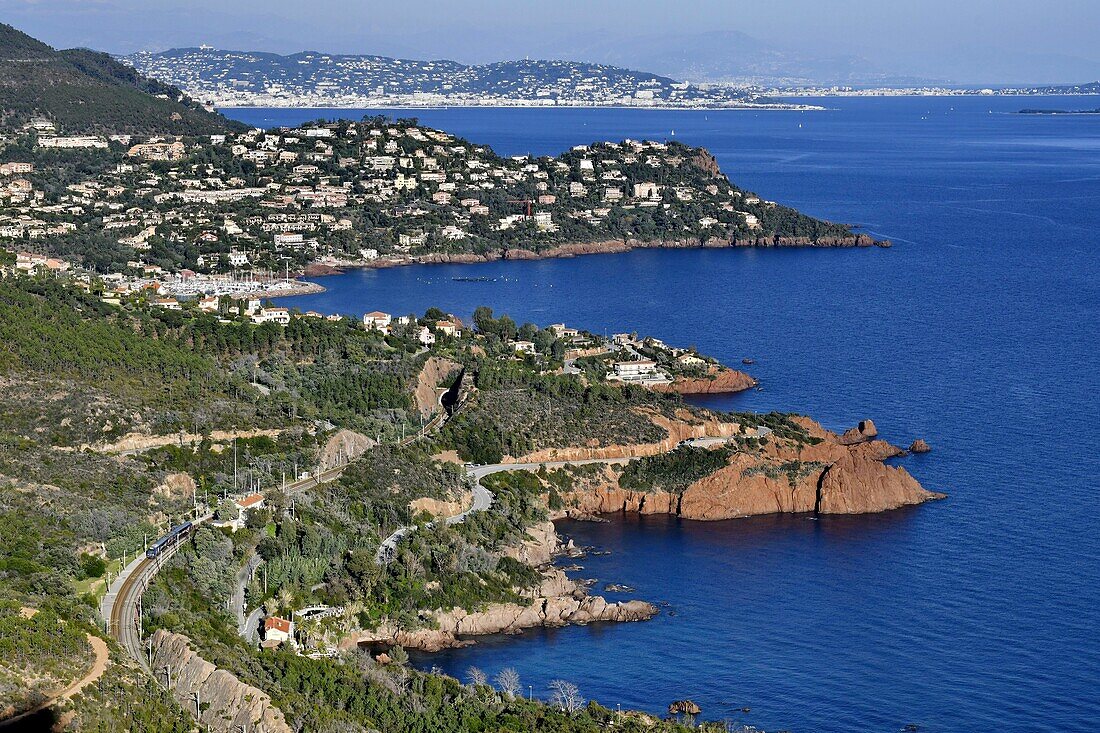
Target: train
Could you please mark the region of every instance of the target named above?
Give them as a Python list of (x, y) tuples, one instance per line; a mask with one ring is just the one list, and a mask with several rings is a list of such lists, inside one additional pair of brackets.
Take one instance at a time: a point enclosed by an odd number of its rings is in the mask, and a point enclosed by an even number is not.
[(157, 557), (173, 542), (179, 538), (189, 533), (193, 525), (192, 521), (187, 521), (170, 529), (167, 534), (160, 538), (149, 547), (146, 552), (146, 556), (151, 559)]

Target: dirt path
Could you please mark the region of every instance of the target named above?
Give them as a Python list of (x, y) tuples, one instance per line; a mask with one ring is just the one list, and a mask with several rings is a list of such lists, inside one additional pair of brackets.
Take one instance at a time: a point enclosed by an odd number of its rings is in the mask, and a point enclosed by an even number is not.
[(37, 706), (18, 715), (0, 722), (0, 729), (43, 711), (61, 701), (70, 699), (86, 687), (99, 679), (106, 670), (109, 659), (109, 652), (106, 642), (99, 637), (88, 634), (87, 638), (93, 650), (95, 657), (92, 667), (85, 675)]
[(171, 445), (181, 445), (189, 443), (199, 443), (207, 436), (215, 444), (231, 442), (235, 438), (250, 438), (263, 436), (277, 437), (283, 429), (249, 429), (232, 431), (214, 430), (208, 436), (185, 432), (162, 435), (154, 435), (132, 432), (112, 443), (95, 445), (85, 444), (79, 447), (99, 452), (124, 455), (143, 452), (155, 448)]

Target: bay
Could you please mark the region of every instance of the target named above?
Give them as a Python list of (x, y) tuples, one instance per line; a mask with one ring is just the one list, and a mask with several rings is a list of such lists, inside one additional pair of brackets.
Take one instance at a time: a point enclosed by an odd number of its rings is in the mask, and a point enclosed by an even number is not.
[[(693, 698), (708, 717), (795, 731), (897, 731), (910, 722), (927, 731), (1087, 731), (1100, 719), (1100, 521), (1097, 517), (1100, 353), (1100, 117), (1013, 115), (1020, 107), (1092, 108), (1097, 99), (964, 98), (820, 99), (827, 112), (452, 109), (391, 112), (489, 144), (502, 154), (553, 154), (596, 139), (673, 138), (709, 148), (735, 183), (819, 217), (856, 224), (896, 244), (890, 250), (646, 251), (571, 259), (358, 271), (320, 279), (327, 292), (283, 301), (302, 310), (420, 312), (432, 305), (466, 316), (481, 304), (542, 325), (559, 321), (598, 332), (635, 330), (712, 354), (733, 365), (750, 356), (764, 390), (708, 400), (715, 408), (798, 411), (840, 430), (870, 416), (895, 443), (924, 437), (935, 450), (900, 462), (929, 488), (948, 492), (949, 500), (897, 512), (859, 517), (769, 517), (713, 523), (622, 516), (609, 524), (562, 523), (560, 531), (611, 553), (586, 559), (581, 576), (633, 586), (638, 597), (670, 604), (653, 622), (539, 630), (415, 660), (461, 677), (471, 664), (492, 673), (511, 665), (540, 697), (550, 679), (567, 678), (600, 703), (661, 713), (672, 699)], [(331, 111), (229, 110), (237, 118), (265, 127), (334, 115)]]

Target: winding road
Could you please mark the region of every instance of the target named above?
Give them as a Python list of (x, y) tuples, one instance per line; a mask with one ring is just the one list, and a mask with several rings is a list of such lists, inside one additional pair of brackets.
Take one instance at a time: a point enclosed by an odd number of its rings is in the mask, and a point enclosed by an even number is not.
[[(110, 586), (100, 604), (100, 614), (107, 624), (108, 633), (144, 668), (150, 672), (142, 647), (140, 620), (142, 595), (154, 577), (178, 549), (179, 543), (170, 544), (156, 559), (140, 555), (130, 562)], [(350, 464), (346, 463), (298, 480), (285, 486), (287, 494), (297, 494), (339, 478)], [(248, 630), (258, 628), (261, 609), (255, 609), (242, 620), (244, 607), (232, 609), (238, 621), (239, 631), (248, 638)], [(401, 440), (398, 445), (408, 445), (423, 437), (446, 421), (448, 414), (442, 410), (418, 432)], [(471, 510), (488, 508), (492, 496), (485, 490), (483, 496), (475, 498), (475, 506)], [(195, 527), (213, 518), (211, 513), (191, 521)], [(243, 603), (243, 591), (239, 599), (235, 593), (231, 604)]]
[[(107, 623), (109, 633), (142, 667), (151, 672), (143, 653), (140, 624), (142, 594), (155, 576), (180, 546), (179, 542), (167, 546), (157, 558), (138, 556), (124, 569), (110, 586), (100, 605), (101, 616)], [(467, 474), (474, 480), (472, 505), (461, 513), (442, 520), (448, 525), (460, 524), (473, 513), (488, 510), (493, 504), (493, 494), (480, 483), (485, 476), (504, 471), (536, 471), (543, 467), (558, 468), (570, 465), (603, 464), (625, 464), (635, 458), (607, 458), (570, 461), (501, 464), (466, 466)], [(339, 478), (350, 464), (342, 464), (286, 485), (287, 494), (299, 493)], [(382, 541), (375, 558), (377, 564), (386, 564), (392, 560), (401, 539), (415, 530), (417, 526), (402, 526)], [(445, 422), (448, 416), (445, 411), (436, 416), (417, 433), (400, 441), (399, 445), (407, 445), (418, 440)], [(736, 438), (699, 438), (685, 441), (684, 444), (706, 447), (727, 442)], [(257, 627), (260, 609), (254, 609), (244, 620), (242, 631)], [(192, 520), (196, 527), (212, 519), (211, 513)], [(757, 437), (764, 437), (772, 431), (762, 426), (757, 431)], [(244, 609), (233, 608), (239, 623)]]
[[(467, 475), (474, 480), (472, 505), (461, 513), (444, 519), (444, 524), (453, 525), (461, 523), (473, 513), (486, 510), (492, 505), (493, 498), (492, 493), (481, 484), (481, 479), (491, 474), (506, 471), (536, 471), (544, 467), (550, 469), (593, 464), (622, 465), (637, 459), (639, 457), (622, 457), (618, 458), (602, 458), (559, 461), (478, 465), (466, 465)], [(405, 525), (392, 532), (380, 545), (375, 557), (376, 564), (381, 565), (387, 564), (395, 558), (397, 546), (402, 539), (417, 528), (415, 525)], [(707, 448), (737, 440), (740, 436), (712, 437), (690, 439), (683, 441), (681, 445)], [(772, 433), (771, 429), (759, 426), (754, 437), (762, 438)], [(436, 522), (425, 524), (425, 528), (434, 526)]]

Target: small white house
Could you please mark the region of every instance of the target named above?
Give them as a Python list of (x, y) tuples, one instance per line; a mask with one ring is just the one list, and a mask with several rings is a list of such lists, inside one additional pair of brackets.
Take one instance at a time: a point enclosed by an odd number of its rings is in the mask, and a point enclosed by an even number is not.
[(392, 321), (392, 316), (387, 313), (379, 311), (369, 312), (363, 315), (363, 325), (368, 329), (374, 329), (387, 332)]
[(294, 622), (280, 617), (270, 616), (265, 619), (264, 626), (264, 639), (265, 645), (275, 645), (285, 643), (292, 640), (294, 632)]
[(446, 320), (448, 321), (438, 321), (436, 324), (436, 329), (445, 335), (453, 337), (460, 337), (462, 333), (461, 327), (457, 322)]
[(270, 323), (277, 323), (281, 325), (288, 325), (290, 321), (290, 314), (289, 309), (282, 307), (275, 307), (265, 308), (261, 307), (258, 312), (251, 316), (252, 322), (257, 324)]

